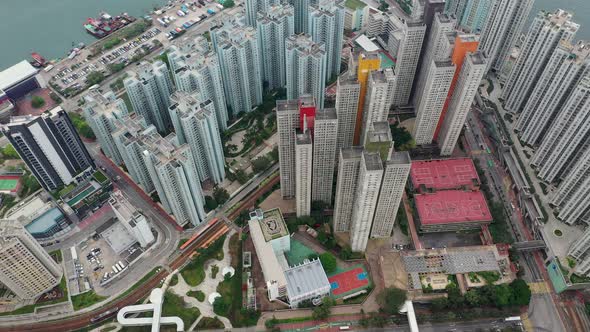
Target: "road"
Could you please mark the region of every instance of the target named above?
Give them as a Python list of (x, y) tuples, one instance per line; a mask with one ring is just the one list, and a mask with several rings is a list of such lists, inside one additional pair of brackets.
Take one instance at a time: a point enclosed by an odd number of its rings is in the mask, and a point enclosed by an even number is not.
[[(518, 206), (518, 199), (512, 190), (510, 185), (506, 185), (507, 174), (493, 153), (487, 153), (486, 149), (495, 150), (496, 143), (489, 138), (490, 134), (486, 125), (482, 120), (482, 113), (474, 109), (468, 116), (467, 124), (468, 128), (465, 132), (465, 137), (468, 144), (473, 158), (480, 160), (480, 164), (485, 173), (494, 200), (502, 202), (510, 223), (510, 230), (516, 241), (525, 241), (533, 239), (532, 234), (525, 224), (520, 210)], [(558, 302), (554, 293), (533, 294), (529, 307), (528, 316), (534, 328), (542, 330), (548, 329), (557, 332), (570, 330), (565, 327), (558, 308), (556, 304)], [(543, 261), (538, 252), (521, 252), (521, 265), (525, 270), (524, 280), (528, 282), (545, 282), (550, 283)], [(495, 124), (500, 119), (494, 119)]]
[[(119, 295), (156, 266), (163, 265), (164, 269), (146, 283), (122, 298), (104, 305), (89, 312), (84, 311), (80, 312), (75, 316), (57, 321), (46, 322), (34, 318), (21, 319), (14, 322), (0, 322), (0, 324), (11, 326), (0, 327), (0, 331), (58, 331), (71, 330), (88, 326), (91, 318), (110, 309), (132, 304), (143, 298), (171, 271), (182, 266), (189, 259), (189, 255), (197, 248), (204, 243), (208, 243), (213, 235), (222, 236), (217, 233), (224, 223), (219, 223), (204, 232), (195, 243), (183, 252), (177, 251), (177, 245), (180, 234), (178, 227), (170, 216), (165, 213), (157, 204), (153, 203), (145, 193), (120, 169), (100, 153), (97, 144), (92, 143), (87, 145), (98, 166), (106, 169), (105, 173), (111, 178), (122, 177), (115, 184), (133, 204), (149, 216), (159, 228), (166, 233), (169, 240), (164, 242), (164, 248), (147, 258), (161, 263), (155, 264), (151, 260), (141, 264), (142, 268), (135, 274), (130, 273), (129, 282), (120, 282), (122, 289)], [(220, 217), (225, 219), (226, 223), (235, 228), (235, 224), (228, 222), (227, 215), (234, 216), (240, 214), (241, 210), (249, 208), (252, 203), (272, 187), (277, 177), (260, 187), (261, 182), (278, 170), (278, 163), (256, 177), (225, 204), (224, 209), (220, 209), (209, 218)], [(239, 202), (245, 202), (229, 215), (226, 210)], [(66, 246), (71, 242), (64, 242), (59, 245)]]
[[(0, 327), (0, 331), (54, 332), (59, 332), (75, 330), (91, 325), (91, 319), (101, 313), (111, 310), (114, 312), (122, 307), (133, 304), (147, 296), (153, 288), (157, 287), (162, 279), (166, 277), (169, 273), (167, 269), (162, 269), (144, 284), (139, 286), (123, 298), (111, 302), (93, 311), (82, 313), (74, 317), (57, 321), (34, 322), (33, 320), (21, 321), (22, 324), (8, 327)], [(217, 223), (202, 234), (203, 235), (170, 263), (170, 269), (174, 270), (182, 266), (189, 259), (192, 252), (198, 248), (204, 243), (211, 240), (214, 234), (218, 239), (222, 234), (217, 233), (222, 227), (223, 223)]]

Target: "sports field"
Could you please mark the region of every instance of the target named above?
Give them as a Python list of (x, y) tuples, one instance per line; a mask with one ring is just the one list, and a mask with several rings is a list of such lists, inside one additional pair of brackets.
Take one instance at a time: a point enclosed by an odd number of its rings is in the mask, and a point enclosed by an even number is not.
[(332, 276), (328, 278), (331, 285), (331, 289), (333, 297), (339, 298), (359, 291), (366, 288), (370, 285), (370, 282), (368, 274), (364, 267), (358, 267), (342, 272)]
[(7, 191), (13, 192), (17, 191), (17, 190), (19, 186), (19, 176), (0, 176), (0, 191), (8, 192)]

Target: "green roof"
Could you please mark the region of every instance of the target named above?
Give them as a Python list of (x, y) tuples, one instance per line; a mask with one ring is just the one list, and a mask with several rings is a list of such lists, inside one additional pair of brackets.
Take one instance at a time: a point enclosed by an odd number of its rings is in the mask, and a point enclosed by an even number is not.
[(382, 161), (386, 161), (388, 157), (390, 149), (391, 143), (392, 142), (369, 142), (365, 144), (365, 149), (370, 152), (378, 152), (380, 155)]
[(101, 171), (97, 170), (93, 175), (93, 176), (98, 182), (102, 184), (103, 183), (107, 181), (108, 179)]
[(365, 3), (360, 0), (346, 0), (345, 2), (345, 6), (351, 9), (358, 9), (363, 8), (367, 5)]

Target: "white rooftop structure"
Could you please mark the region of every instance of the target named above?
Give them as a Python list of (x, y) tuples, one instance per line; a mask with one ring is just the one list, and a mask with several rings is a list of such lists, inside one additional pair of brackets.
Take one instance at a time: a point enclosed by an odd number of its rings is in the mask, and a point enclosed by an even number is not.
[(5, 217), (7, 219), (13, 219), (18, 220), (21, 216), (28, 220), (32, 220), (40, 216), (49, 210), (54, 207), (51, 201), (45, 202), (41, 199), (40, 195), (36, 195), (31, 198), (25, 200), (21, 202), (15, 207), (8, 212)]
[(231, 278), (232, 277), (233, 277), (235, 273), (235, 269), (233, 267), (229, 266), (222, 268), (222, 275), (225, 277), (229, 272)]
[(365, 51), (370, 52), (380, 50), (380, 48), (364, 34), (362, 34), (355, 39), (355, 42), (365, 50)]
[(287, 288), (291, 307), (297, 307), (301, 301), (324, 297), (330, 294), (331, 285), (319, 259), (317, 259), (310, 261), (304, 261), (304, 263), (288, 269), (284, 272), (287, 280)]
[(221, 297), (221, 294), (217, 292), (212, 292), (208, 297), (208, 301), (212, 306), (216, 299)]
[(287, 295), (287, 291), (286, 286), (287, 282), (281, 266), (271, 243), (266, 241), (261, 225), (262, 221), (255, 219), (251, 219), (249, 222), (249, 227), (251, 236), (256, 249), (257, 256), (259, 260), (267, 287), (268, 291), (268, 296), (271, 301)]
[(34, 67), (28, 62), (28, 61), (24, 60), (0, 72), (0, 90), (4, 90), (24, 80), (37, 74), (38, 70)]

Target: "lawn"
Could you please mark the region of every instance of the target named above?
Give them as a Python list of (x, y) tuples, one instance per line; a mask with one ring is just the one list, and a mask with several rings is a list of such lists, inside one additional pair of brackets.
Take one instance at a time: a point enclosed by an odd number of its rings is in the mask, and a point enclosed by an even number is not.
[(177, 285), (178, 281), (178, 274), (174, 274), (171, 279), (169, 285), (169, 286), (173, 286)]
[(166, 292), (164, 295), (164, 301), (162, 313), (162, 316), (168, 316), (166, 317), (175, 316), (180, 317), (184, 321), (185, 329), (186, 330), (190, 327), (193, 322), (200, 316), (200, 312), (197, 308), (191, 307), (187, 308), (187, 305), (181, 297), (176, 295), (171, 292)]
[(60, 249), (53, 251), (49, 253), (56, 262), (57, 263), (61, 263), (62, 261), (62, 253)]
[(189, 291), (187, 294), (187, 296), (193, 297), (197, 299), (199, 302), (203, 302), (205, 299), (205, 295), (202, 291), (196, 290), (198, 291)]
[(236, 273), (229, 279), (222, 282), (218, 285), (217, 290), (221, 295), (223, 300), (226, 301), (224, 311), (221, 315), (229, 318), (233, 325), (236, 327), (255, 326), (261, 314), (257, 311), (249, 311), (242, 308), (242, 267), (241, 263), (242, 251), (241, 242), (237, 233), (230, 238), (230, 245), (229, 249), (231, 257), (231, 266), (235, 268)]
[(219, 260), (223, 259), (223, 244), (226, 236), (222, 236), (207, 248), (198, 250), (198, 255), (196, 255), (186, 267), (180, 272), (182, 276), (189, 286), (196, 286), (200, 284), (205, 278), (206, 274), (205, 275), (204, 265), (206, 261), (213, 258)]
[(76, 295), (71, 297), (73, 307), (75, 311), (91, 306), (107, 298), (96, 294), (93, 290), (87, 292)]
[(108, 179), (101, 171), (97, 170), (93, 175), (93, 176), (99, 183), (103, 183), (107, 181)]
[(224, 327), (223, 323), (218, 319), (216, 318), (207, 317), (203, 317), (199, 322), (196, 327), (197, 330), (204, 329), (223, 329)]

